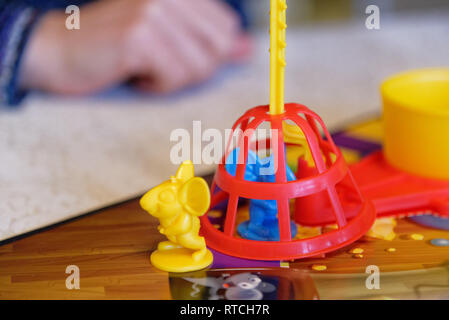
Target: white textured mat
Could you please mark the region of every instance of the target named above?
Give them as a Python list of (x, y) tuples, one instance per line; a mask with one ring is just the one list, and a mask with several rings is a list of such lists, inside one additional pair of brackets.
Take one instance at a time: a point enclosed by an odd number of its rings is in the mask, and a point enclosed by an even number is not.
[[(169, 136), (172, 129), (181, 128), (192, 129), (192, 120), (202, 120), (202, 128), (228, 128), (247, 108), (268, 103), (268, 33), (263, 33), (257, 40), (258, 53), (251, 65), (227, 72), (202, 88), (167, 99), (136, 96), (126, 97), (115, 95), (104, 98), (72, 99), (34, 95), (30, 96), (19, 109), (11, 111), (0, 109), (0, 241), (137, 195), (172, 175), (177, 166), (169, 163)], [(381, 31), (366, 31), (363, 22), (320, 28), (288, 29), (286, 100), (304, 103), (319, 113), (331, 129), (344, 122), (371, 113), (380, 112), (379, 83), (388, 75), (411, 68), (449, 65), (449, 14), (423, 18), (398, 18), (383, 22)], [(213, 166), (197, 166), (197, 174), (213, 171)]]

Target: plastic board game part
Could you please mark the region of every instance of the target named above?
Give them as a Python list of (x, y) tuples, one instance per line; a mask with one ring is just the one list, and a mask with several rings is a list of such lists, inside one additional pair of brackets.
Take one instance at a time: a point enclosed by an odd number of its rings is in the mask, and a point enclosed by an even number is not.
[[(295, 239), (302, 239), (317, 236), (321, 234), (322, 234), (323, 229), (324, 228), (319, 226), (315, 227), (304, 226), (298, 225), (297, 228), (298, 231), (296, 236)], [(335, 229), (338, 229), (338, 225), (337, 228)]]
[(449, 230), (449, 217), (438, 217), (433, 215), (427, 214), (429, 215), (422, 215), (409, 217), (410, 220), (414, 222), (424, 226), (438, 229)]
[[(417, 213), (430, 213), (439, 217), (449, 217), (449, 149), (447, 143), (449, 136), (449, 68), (417, 70), (397, 75), (386, 80), (381, 87), (384, 115), (384, 152), (377, 152), (370, 155), (358, 163), (351, 166), (351, 170), (363, 194), (374, 203), (378, 216), (387, 216), (408, 217), (413, 216)], [(423, 217), (413, 217), (412, 221), (439, 228), (448, 229), (449, 225), (443, 219)]]
[(287, 7), (286, 0), (271, 0), (270, 21), (270, 100), (270, 114), (275, 115), (282, 114), (284, 111), (284, 94), (285, 70), (286, 62), (285, 58), (286, 40), (286, 30), (287, 26), (286, 21), (286, 11)]
[(375, 120), (368, 120), (364, 122), (353, 125), (344, 130), (346, 135), (347, 134), (352, 137), (356, 137), (365, 141), (369, 142), (378, 143), (382, 143), (384, 134), (383, 123), (377, 119)]
[[(285, 143), (290, 144), (290, 146), (294, 151), (294, 156), (296, 156), (295, 162), (302, 157), (311, 167), (314, 163), (313, 157), (310, 150), (307, 146), (307, 140), (300, 128), (298, 126), (290, 124), (283, 122), (283, 131), (284, 139)], [(296, 167), (297, 163), (294, 164)]]
[[(319, 295), (313, 279), (308, 271), (304, 270), (291, 270), (277, 267), (266, 268), (251, 267), (249, 268), (238, 268), (210, 269), (182, 274), (177, 274), (171, 273), (169, 276), (170, 292), (173, 299), (184, 300), (255, 300), (259, 299), (264, 300), (319, 300)], [(188, 314), (192, 315), (197, 313), (190, 312)]]
[(435, 215), (442, 217), (449, 217), (449, 180), (431, 179), (417, 176), (396, 168), (387, 162), (382, 152), (375, 152), (357, 163), (350, 166), (351, 171), (355, 179), (363, 194), (374, 203), (378, 217), (393, 216), (401, 217), (414, 215), (418, 212), (430, 212)]
[[(279, 241), (279, 224), (277, 216), (278, 210), (276, 200), (250, 199), (249, 210), (250, 219), (239, 224), (237, 228), (239, 235), (246, 239), (264, 241)], [(248, 160), (245, 171), (245, 180), (256, 182), (265, 182), (270, 183), (275, 181), (275, 165), (273, 155), (261, 160), (258, 155), (253, 151), (249, 149), (248, 156)], [(239, 148), (235, 148), (226, 161), (226, 169), (232, 176), (236, 176)], [(297, 180), (294, 174), (287, 165), (286, 167), (287, 181)], [(292, 238), (296, 236), (297, 232), (296, 224), (292, 221), (290, 224)]]
[(327, 266), (325, 265), (317, 264), (315, 264), (311, 266), (312, 269), (316, 271), (323, 271), (327, 270)]
[[(211, 209), (225, 205), (226, 214), (224, 218), (223, 228), (219, 230), (214, 227), (207, 215), (202, 217), (202, 232), (207, 240), (208, 246), (225, 254), (242, 258), (261, 260), (289, 260), (320, 255), (336, 250), (357, 240), (369, 230), (375, 219), (375, 211), (372, 203), (366, 200), (359, 190), (346, 164), (340, 151), (335, 145), (321, 118), (306, 107), (298, 104), (284, 104), (285, 53), (286, 43), (286, 0), (271, 0), (270, 39), (271, 43), (270, 56), (270, 106), (261, 106), (250, 109), (236, 121), (221, 162), (218, 166), (212, 186)], [(242, 239), (235, 235), (236, 222), (239, 200), (272, 200), (276, 201), (279, 241), (265, 241)], [(257, 153), (269, 150), (276, 168), (273, 182), (247, 181), (246, 176), (251, 173), (247, 168), (250, 151)], [(297, 180), (288, 181), (286, 160), (284, 131), (289, 140), (292, 133), (294, 139), (301, 140), (305, 156), (309, 151), (314, 163), (308, 162), (301, 157), (307, 175), (303, 175), (302, 168), (298, 168)], [(295, 200), (294, 218), (297, 223), (305, 225), (315, 225), (338, 224), (338, 229), (313, 237), (298, 240), (292, 237), (290, 205), (291, 200)], [(234, 175), (227, 173), (226, 161), (235, 148), (232, 139), (237, 130), (238, 163)], [(268, 123), (272, 130), (269, 138), (253, 141), (254, 131)], [(297, 134), (285, 124), (289, 122), (298, 127)], [(311, 199), (304, 200), (305, 196)]]
[(373, 238), (390, 241), (394, 239), (396, 237), (396, 233), (394, 231), (395, 226), (396, 228), (397, 223), (395, 219), (390, 217), (388, 218), (380, 218), (375, 221), (372, 227), (366, 234), (366, 236)]
[[(210, 221), (208, 216), (201, 217), (203, 234), (207, 240), (208, 246), (225, 254), (242, 258), (262, 260), (287, 260), (315, 256), (338, 249), (355, 241), (364, 235), (371, 227), (375, 218), (375, 212), (372, 204), (363, 197), (355, 184), (340, 151), (335, 145), (321, 118), (305, 106), (291, 103), (285, 105), (285, 112), (280, 115), (270, 115), (268, 106), (261, 106), (249, 110), (233, 125), (233, 131), (241, 129), (238, 139), (239, 156), (235, 176), (227, 171), (225, 163), (234, 148), (232, 143), (228, 143), (225, 153), (217, 169), (212, 186), (211, 209), (226, 202), (226, 212), (222, 230), (217, 230)], [(277, 200), (280, 241), (259, 241), (244, 239), (235, 236), (236, 220), (239, 200), (243, 199)], [(313, 157), (316, 171), (310, 170), (310, 176), (299, 176), (293, 181), (288, 181), (281, 122), (292, 121), (298, 125), (305, 136)], [(339, 228), (317, 236), (304, 239), (292, 239), (289, 201), (316, 196), (320, 196), (301, 209), (295, 206), (295, 222), (307, 221), (312, 225), (338, 224)], [(257, 154), (265, 149), (271, 149), (277, 169), (273, 182), (255, 182), (246, 180), (251, 171), (247, 170), (250, 151)], [(269, 123), (278, 134), (274, 134), (267, 141), (253, 140), (253, 135), (262, 123)], [(326, 199), (327, 206), (323, 212), (319, 211), (321, 199)], [(322, 128), (323, 136), (317, 126)]]
[(364, 249), (360, 248), (356, 247), (358, 248), (354, 248), (350, 250), (350, 253), (355, 254), (360, 254), (364, 252)]
[(209, 188), (204, 179), (194, 176), (194, 169), (192, 161), (186, 161), (181, 164), (176, 174), (167, 181), (147, 192), (140, 200), (141, 207), (151, 215), (159, 219), (160, 223), (158, 227), (159, 232), (167, 237), (168, 241), (160, 242), (156, 251), (151, 254), (151, 264), (161, 270), (172, 272), (185, 272), (199, 270), (205, 268), (211, 264), (213, 260), (212, 254), (206, 247), (205, 239), (199, 235), (200, 221), (198, 217), (204, 215), (209, 208), (210, 202), (210, 195)]
[(410, 235), (410, 239), (414, 240), (418, 240), (419, 241), (424, 239), (424, 236), (421, 234), (414, 233)]
[(445, 69), (427, 69), (411, 71), (393, 76), (384, 82), (381, 89), (383, 99), (384, 139), (384, 150), (387, 161), (393, 166), (406, 172), (419, 176), (437, 179), (449, 179), (449, 150), (448, 146), (449, 136), (449, 68)]
[(445, 247), (449, 246), (449, 241), (448, 239), (440, 238), (434, 238), (436, 239), (432, 239), (430, 242), (432, 245), (440, 247)]

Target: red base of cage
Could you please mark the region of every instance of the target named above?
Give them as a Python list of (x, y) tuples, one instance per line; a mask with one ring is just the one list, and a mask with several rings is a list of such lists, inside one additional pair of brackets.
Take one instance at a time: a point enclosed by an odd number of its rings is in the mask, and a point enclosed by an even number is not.
[(334, 251), (350, 244), (359, 239), (370, 229), (374, 222), (374, 206), (368, 201), (362, 208), (358, 215), (353, 219), (343, 228), (317, 236), (305, 239), (286, 241), (282, 242), (270, 241), (257, 241), (238, 238), (232, 236), (228, 236), (214, 227), (206, 217), (202, 219), (202, 234), (206, 239), (208, 247), (228, 255), (247, 259), (260, 260), (291, 260), (303, 258), (315, 257), (330, 252)]
[[(298, 104), (286, 104), (284, 113), (280, 115), (270, 115), (268, 106), (257, 107), (249, 110), (233, 125), (233, 131), (239, 128), (244, 132), (240, 137), (238, 142), (239, 156), (243, 161), (238, 163), (235, 177), (227, 172), (225, 162), (232, 150), (229, 142), (221, 163), (218, 167), (212, 187), (211, 209), (226, 201), (226, 213), (224, 223), (219, 230), (211, 223), (207, 215), (201, 216), (202, 226), (201, 231), (205, 238), (208, 246), (225, 254), (249, 259), (266, 260), (289, 260), (316, 256), (336, 250), (357, 240), (365, 234), (373, 225), (376, 214), (373, 204), (362, 196), (342, 156), (320, 118), (306, 107)], [(239, 199), (277, 200), (280, 241), (259, 241), (243, 239), (235, 235), (235, 225)], [(277, 168), (275, 175), (275, 182), (253, 182), (244, 179), (249, 149), (257, 152), (260, 141), (251, 144), (251, 130), (255, 130), (264, 122), (270, 123), (271, 128), (277, 131), (276, 137), (271, 137), (269, 143)], [(293, 121), (302, 131), (305, 137), (314, 162), (314, 170), (311, 175), (304, 176), (299, 173), (296, 180), (288, 182), (286, 178), (285, 145), (283, 135), (283, 121)], [(302, 218), (316, 225), (334, 223), (338, 224), (338, 229), (316, 236), (303, 239), (292, 239), (290, 232), (290, 199), (302, 200), (307, 197), (312, 200), (303, 206), (297, 205), (294, 214), (297, 223)], [(325, 197), (327, 209), (324, 215), (318, 210), (320, 203)], [(341, 193), (342, 188), (345, 194), (351, 195), (351, 201)], [(357, 198), (358, 205), (353, 205), (353, 198)]]

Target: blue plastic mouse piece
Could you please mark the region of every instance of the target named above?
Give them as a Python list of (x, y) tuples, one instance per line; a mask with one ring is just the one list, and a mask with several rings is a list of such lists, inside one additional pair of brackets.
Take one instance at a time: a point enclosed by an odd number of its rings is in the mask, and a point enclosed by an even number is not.
[[(272, 200), (250, 199), (249, 211), (250, 219), (238, 225), (237, 230), (240, 236), (247, 239), (262, 241), (279, 241), (280, 237), (279, 232), (279, 225), (277, 215), (277, 200)], [(258, 182), (275, 182), (275, 177), (274, 160), (273, 155), (264, 159), (260, 159), (255, 152), (249, 150), (244, 180)], [(237, 163), (239, 148), (235, 148), (226, 161), (226, 169), (229, 174), (235, 176), (237, 168)], [(286, 165), (287, 180), (290, 181), (296, 180), (296, 177), (290, 168)], [(291, 222), (291, 231), (292, 239), (297, 233), (297, 228), (294, 222)]]

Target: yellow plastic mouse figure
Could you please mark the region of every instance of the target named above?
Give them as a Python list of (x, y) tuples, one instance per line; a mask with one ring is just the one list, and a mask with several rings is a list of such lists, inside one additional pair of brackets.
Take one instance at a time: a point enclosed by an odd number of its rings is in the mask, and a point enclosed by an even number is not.
[(151, 254), (151, 264), (161, 270), (172, 272), (188, 272), (203, 269), (210, 265), (213, 260), (213, 255), (206, 247), (205, 239), (199, 235), (200, 223), (199, 217), (206, 213), (210, 205), (210, 190), (204, 179), (194, 176), (194, 169), (192, 161), (184, 161), (177, 171), (176, 176), (147, 192), (140, 200), (141, 207), (151, 215), (159, 219), (160, 223), (158, 227), (159, 232), (167, 237), (168, 241), (160, 242), (156, 251)]

